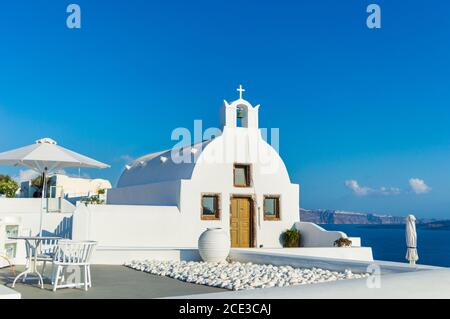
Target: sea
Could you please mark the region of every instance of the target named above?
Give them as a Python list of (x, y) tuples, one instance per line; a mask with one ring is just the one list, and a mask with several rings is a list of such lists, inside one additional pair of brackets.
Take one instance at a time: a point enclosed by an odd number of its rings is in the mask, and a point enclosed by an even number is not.
[[(366, 225), (344, 224), (325, 224), (327, 225), (319, 225), (327, 230), (336, 230), (345, 232), (350, 237), (361, 237), (361, 246), (372, 247), (373, 256), (375, 260), (383, 260), (399, 262), (406, 262), (405, 258), (406, 254), (405, 231), (405, 225)], [(417, 234), (419, 259), (418, 264), (430, 265), (446, 267), (450, 267), (450, 230), (428, 229), (423, 229), (417, 228)]]

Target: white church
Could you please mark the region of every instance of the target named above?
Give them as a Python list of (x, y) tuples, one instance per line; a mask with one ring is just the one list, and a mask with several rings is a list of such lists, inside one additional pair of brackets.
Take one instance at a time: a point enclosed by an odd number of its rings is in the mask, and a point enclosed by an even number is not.
[[(167, 260), (198, 260), (198, 239), (207, 228), (221, 228), (230, 236), (232, 248), (242, 248), (246, 251), (283, 251), (305, 256), (360, 260), (373, 260), (370, 248), (360, 246), (360, 238), (352, 238), (352, 250), (333, 247), (335, 240), (347, 235), (341, 232), (326, 230), (312, 223), (300, 222), (299, 209), (299, 185), (291, 183), (286, 167), (275, 148), (266, 142), (258, 123), (259, 105), (253, 106), (241, 96), (244, 90), (240, 86), (238, 99), (231, 103), (225, 101), (221, 110), (222, 125), (210, 138), (196, 144), (171, 149), (143, 156), (124, 169), (116, 187), (106, 191), (106, 204), (98, 205), (78, 201), (75, 205), (64, 198), (51, 198), (47, 201), (58, 201), (60, 209), (56, 211), (47, 210), (43, 219), (43, 229), (45, 234), (78, 240), (95, 240), (98, 244), (92, 263), (105, 264), (122, 264), (127, 261), (148, 259)], [(41, 200), (37, 198), (0, 198), (0, 234), (14, 225), (16, 234), (25, 235), (38, 232), (40, 224)], [(279, 249), (284, 245), (280, 237), (284, 231), (294, 227), (301, 232), (301, 248)], [(4, 244), (12, 249), (15, 263), (25, 263), (25, 244), (11, 239)]]
[(221, 111), (221, 134), (211, 139), (190, 146), (158, 152), (143, 156), (125, 168), (118, 182), (117, 188), (108, 190), (107, 205), (136, 205), (170, 208), (177, 211), (176, 218), (170, 215), (157, 222), (163, 227), (165, 218), (184, 225), (188, 239), (182, 242), (195, 245), (200, 234), (208, 227), (220, 227), (230, 233), (232, 247), (282, 247), (280, 235), (285, 230), (293, 227), (295, 222), (299, 222), (299, 185), (291, 182), (286, 166), (276, 150), (264, 140), (259, 127), (258, 115), (260, 107), (252, 105), (242, 97), (244, 89), (240, 86), (238, 99), (231, 103), (225, 101)]

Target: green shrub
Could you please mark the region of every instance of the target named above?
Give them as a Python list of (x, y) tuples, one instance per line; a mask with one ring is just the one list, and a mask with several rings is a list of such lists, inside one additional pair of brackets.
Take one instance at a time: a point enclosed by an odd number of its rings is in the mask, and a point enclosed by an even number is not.
[(80, 198), (80, 202), (85, 203), (85, 205), (91, 204), (94, 205), (100, 205), (105, 204), (104, 200), (100, 200), (99, 196), (97, 195), (93, 195), (89, 197), (85, 197), (81, 199)]
[(347, 238), (342, 237), (340, 238), (334, 242), (334, 246), (337, 247), (351, 247), (352, 243), (352, 241), (351, 240)]
[(16, 193), (19, 188), (17, 182), (7, 175), (0, 175), (0, 194), (2, 194), (9, 198), (14, 198)]
[(300, 237), (301, 239), (300, 233), (298, 230), (294, 229), (289, 229), (282, 233), (283, 242), (283, 246), (286, 247), (299, 247), (300, 245)]

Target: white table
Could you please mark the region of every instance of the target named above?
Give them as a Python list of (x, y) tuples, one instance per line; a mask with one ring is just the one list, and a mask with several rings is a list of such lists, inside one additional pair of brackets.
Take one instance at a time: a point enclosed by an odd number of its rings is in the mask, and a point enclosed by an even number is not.
[(17, 237), (11, 237), (8, 239), (19, 240), (23, 240), (27, 243), (28, 251), (28, 255), (29, 261), (26, 269), (15, 278), (12, 287), (14, 288), (16, 282), (20, 277), (29, 275), (30, 274), (36, 274), (39, 280), (39, 283), (42, 290), (44, 287), (44, 285), (42, 276), (37, 269), (38, 255), (38, 249), (41, 241), (48, 240), (57, 240), (63, 238), (57, 237), (31, 236), (19, 236)]

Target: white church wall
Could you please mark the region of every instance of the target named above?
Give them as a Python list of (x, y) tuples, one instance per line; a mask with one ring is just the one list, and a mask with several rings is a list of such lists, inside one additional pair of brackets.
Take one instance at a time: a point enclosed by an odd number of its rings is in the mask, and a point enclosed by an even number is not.
[[(191, 180), (182, 181), (180, 204), (182, 214), (193, 214), (194, 222), (205, 225), (213, 223), (215, 227), (221, 227), (228, 232), (230, 231), (230, 202), (232, 196), (249, 196), (253, 198), (256, 233), (256, 247), (281, 247), (280, 235), (285, 230), (293, 227), (295, 222), (299, 222), (299, 185), (291, 184), (284, 164), (274, 149), (261, 139), (258, 130), (244, 130), (235, 129), (231, 131), (225, 130), (223, 135), (214, 140), (204, 151), (198, 161)], [(201, 221), (201, 194), (220, 194), (220, 203), (221, 209), (220, 220), (214, 221)], [(245, 188), (239, 187), (234, 187), (233, 176), (233, 167), (235, 163), (244, 163), (251, 164), (252, 178), (252, 187)], [(270, 221), (264, 220), (263, 211), (263, 199), (265, 195), (276, 195), (280, 197), (280, 220)], [(264, 163), (259, 162), (247, 145), (256, 144), (259, 151), (265, 153), (268, 161)], [(231, 152), (229, 147), (223, 145), (229, 144), (234, 145), (240, 144)], [(258, 143), (251, 143), (256, 139)]]
[(147, 205), (176, 206), (179, 204), (180, 188), (180, 181), (169, 181), (167, 182), (163, 182), (143, 185), (126, 187), (109, 189), (107, 193), (107, 204), (114, 205)]
[[(226, 232), (230, 232), (230, 209), (231, 197), (239, 195), (245, 196), (249, 195), (257, 201), (254, 209), (256, 229), (256, 247), (262, 246), (270, 248), (281, 247), (280, 236), (284, 230), (292, 228), (295, 223), (299, 221), (298, 216), (295, 212), (298, 212), (298, 201), (294, 200), (298, 197), (298, 185), (291, 185), (289, 189), (285, 190), (280, 198), (280, 220), (271, 221), (265, 220), (263, 214), (263, 199), (264, 195), (276, 194), (273, 188), (268, 187), (258, 190), (256, 194), (249, 190), (230, 187), (225, 189), (220, 182), (215, 185), (211, 182), (206, 189), (201, 183), (196, 182), (184, 181), (182, 188), (188, 187), (190, 191), (182, 192), (181, 202), (183, 214), (191, 215), (193, 219), (193, 223), (205, 226), (199, 229), (206, 229), (206, 227), (222, 227)], [(220, 202), (221, 209), (220, 216), (220, 220), (214, 221), (209, 221), (201, 220), (201, 193), (211, 193), (220, 194)]]

